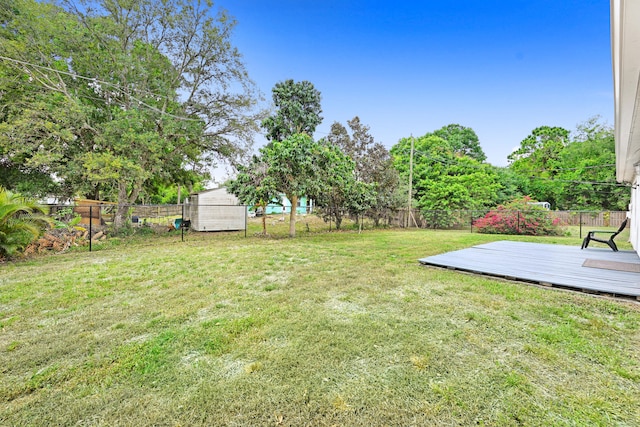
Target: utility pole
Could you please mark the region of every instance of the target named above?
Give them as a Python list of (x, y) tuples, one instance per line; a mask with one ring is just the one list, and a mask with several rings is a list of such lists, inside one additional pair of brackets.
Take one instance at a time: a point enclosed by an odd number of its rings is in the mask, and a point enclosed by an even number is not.
[(414, 139), (411, 133), (411, 143), (410, 160), (410, 164), (409, 187), (408, 201), (407, 210), (407, 229), (410, 225), (410, 216), (412, 216), (411, 210), (412, 202), (412, 189), (413, 167), (414, 145)]

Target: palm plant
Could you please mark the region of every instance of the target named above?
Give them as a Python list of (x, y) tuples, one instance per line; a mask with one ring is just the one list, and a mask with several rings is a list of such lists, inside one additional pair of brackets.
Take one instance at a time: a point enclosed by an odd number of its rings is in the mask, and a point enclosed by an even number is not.
[(52, 220), (45, 215), (45, 210), (34, 202), (34, 201), (0, 187), (0, 258), (13, 256), (17, 252), (23, 249), (39, 237), (46, 227), (52, 224)]

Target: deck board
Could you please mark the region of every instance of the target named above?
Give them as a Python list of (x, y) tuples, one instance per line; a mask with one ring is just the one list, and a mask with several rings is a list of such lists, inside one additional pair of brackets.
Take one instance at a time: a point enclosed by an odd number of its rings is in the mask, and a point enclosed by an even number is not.
[(598, 292), (623, 296), (640, 297), (640, 273), (588, 267), (582, 265), (586, 259), (592, 259), (636, 264), (640, 264), (640, 258), (634, 251), (624, 251), (614, 252), (608, 249), (596, 248), (589, 248), (582, 250), (578, 247), (569, 246), (508, 241), (497, 241), (468, 248), (420, 259), (421, 264), (449, 268), (512, 279), (591, 292)]

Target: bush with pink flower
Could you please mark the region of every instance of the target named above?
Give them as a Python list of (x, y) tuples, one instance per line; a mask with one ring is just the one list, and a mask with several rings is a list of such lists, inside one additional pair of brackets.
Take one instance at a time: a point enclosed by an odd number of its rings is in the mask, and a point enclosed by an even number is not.
[(487, 213), (485, 216), (474, 221), (473, 225), (480, 233), (493, 234), (507, 234), (530, 235), (540, 236), (541, 235), (561, 235), (563, 231), (560, 226), (560, 222), (558, 218), (552, 218), (549, 211), (540, 206), (532, 205), (534, 200), (527, 196), (498, 206)]

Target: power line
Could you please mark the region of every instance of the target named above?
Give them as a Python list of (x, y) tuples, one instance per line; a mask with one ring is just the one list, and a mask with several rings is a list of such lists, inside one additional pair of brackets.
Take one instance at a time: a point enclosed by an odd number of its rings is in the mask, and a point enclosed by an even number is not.
[[(576, 170), (589, 169), (599, 169), (603, 168), (614, 167), (616, 164), (603, 164), (601, 165), (596, 165), (579, 167), (567, 168), (556, 168), (544, 170), (542, 169), (538, 169), (530, 172), (556, 172)], [(440, 159), (433, 156), (427, 153), (418, 150), (414, 150), (414, 153), (419, 154), (428, 159), (447, 165), (460, 165), (456, 162), (448, 159)], [(484, 163), (476, 165), (463, 165), (466, 167), (471, 168), (475, 168), (480, 169), (485, 167), (491, 164)], [(407, 154), (407, 151), (403, 151), (402, 154)]]
[[(122, 94), (127, 95), (133, 100), (137, 102), (141, 105), (149, 109), (158, 113), (178, 120), (199, 122), (202, 120), (175, 115), (159, 109), (158, 108), (148, 104), (132, 95), (126, 93), (125, 89), (121, 85), (78, 74), (54, 69), (50, 67), (44, 66), (21, 60), (0, 55), (0, 59), (7, 61), (48, 71), (64, 75), (69, 76), (75, 79), (79, 79), (93, 82), (112, 87)], [(168, 97), (144, 90), (140, 91), (148, 96), (167, 99)]]
[[(466, 165), (447, 159), (437, 158), (425, 152), (414, 149), (413, 153), (429, 160), (448, 166), (457, 166), (465, 168), (480, 169), (486, 168), (489, 164)], [(627, 184), (614, 182), (592, 181), (568, 180), (544, 177), (529, 176), (526, 178), (531, 179), (544, 180), (552, 182), (560, 182), (578, 184), (601, 185), (605, 186), (626, 187), (630, 187)], [(605, 165), (599, 165), (584, 167), (585, 169), (600, 168), (615, 166), (614, 164), (607, 164)], [(544, 172), (552, 172), (568, 170), (578, 170), (583, 168), (559, 168), (546, 171)], [(401, 154), (407, 154), (407, 151), (402, 151)]]
[(543, 180), (551, 182), (559, 182), (579, 184), (600, 185), (610, 186), (623, 187), (630, 187), (630, 185), (622, 183), (613, 182), (599, 181), (589, 181), (571, 180), (567, 180), (552, 178), (529, 176), (528, 178), (530, 179)]

